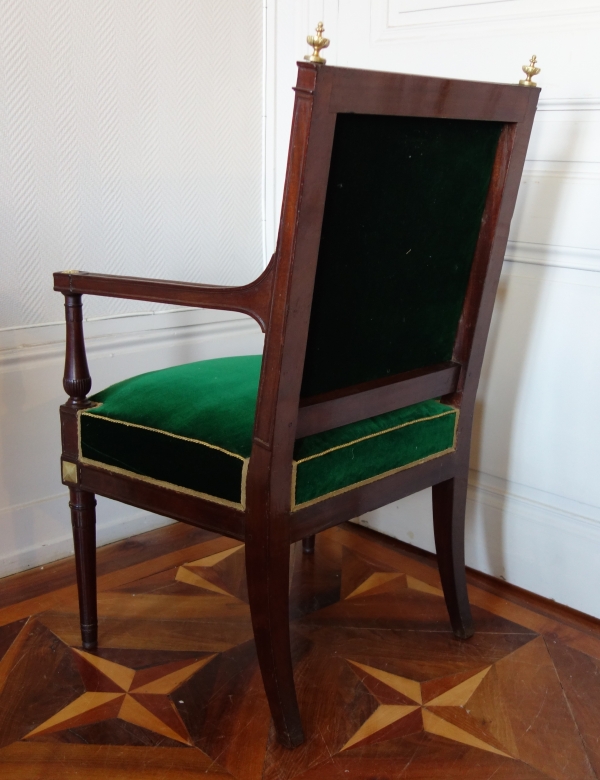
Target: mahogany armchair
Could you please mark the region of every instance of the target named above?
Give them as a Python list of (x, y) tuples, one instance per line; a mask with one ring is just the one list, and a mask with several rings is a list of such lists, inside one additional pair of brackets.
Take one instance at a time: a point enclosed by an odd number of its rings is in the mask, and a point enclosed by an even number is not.
[[(222, 287), (64, 271), (55, 275), (55, 288), (66, 296), (67, 351), (64, 387), (70, 398), (62, 407), (62, 482), (69, 487), (76, 556), (83, 647), (97, 646), (94, 493), (245, 541), (249, 600), (259, 662), (278, 738), (288, 748), (302, 743), (303, 735), (293, 678), (288, 619), (289, 545), (302, 539), (308, 553), (318, 532), (432, 485), (434, 530), (441, 581), (453, 631), (462, 640), (473, 634), (464, 567), (464, 523), (473, 408), (497, 286), (539, 91), (534, 88), (374, 72), (300, 63), (279, 235), (275, 255), (261, 277), (245, 287)], [(82, 331), (82, 295), (100, 295), (245, 312), (266, 332), (264, 354), (194, 363), (129, 379), (87, 399), (91, 387)]]

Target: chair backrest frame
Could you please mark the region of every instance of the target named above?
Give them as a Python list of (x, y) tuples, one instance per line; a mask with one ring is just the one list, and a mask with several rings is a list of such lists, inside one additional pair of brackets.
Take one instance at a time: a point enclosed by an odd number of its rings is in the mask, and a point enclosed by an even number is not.
[[(414, 481), (414, 489), (445, 479), (458, 462), (468, 458), (475, 397), (509, 230), (540, 90), (535, 88), (359, 70), (299, 63), (291, 136), (277, 248), (272, 262), (274, 276), (273, 297), (266, 335), (248, 482), (247, 511), (272, 517), (290, 514), (291, 466), (295, 439), (436, 396), (461, 409), (455, 453), (424, 465)], [(503, 123), (451, 362), (308, 399), (300, 399), (304, 359), (337, 113), (354, 113), (493, 121)], [(338, 496), (296, 514), (315, 518), (346, 506), (346, 516), (402, 497), (384, 489), (377, 498), (371, 488), (366, 503)]]

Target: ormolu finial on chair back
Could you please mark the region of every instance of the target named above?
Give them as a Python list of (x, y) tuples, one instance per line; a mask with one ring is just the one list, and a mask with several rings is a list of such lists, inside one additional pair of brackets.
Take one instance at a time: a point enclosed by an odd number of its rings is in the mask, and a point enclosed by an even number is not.
[(324, 32), (324, 26), (321, 20), (316, 27), (317, 36), (309, 35), (306, 40), (308, 44), (313, 47), (313, 53), (304, 57), (308, 61), (320, 64), (325, 64), (326, 60), (320, 56), (320, 51), (328, 47), (330, 43), (329, 39), (323, 37), (322, 33)]
[(529, 87), (536, 87), (537, 83), (532, 81), (532, 77), (540, 73), (541, 69), (536, 66), (537, 58), (535, 53), (530, 60), (529, 64), (522, 66), (522, 71), (526, 74), (527, 78), (519, 81), (519, 85)]

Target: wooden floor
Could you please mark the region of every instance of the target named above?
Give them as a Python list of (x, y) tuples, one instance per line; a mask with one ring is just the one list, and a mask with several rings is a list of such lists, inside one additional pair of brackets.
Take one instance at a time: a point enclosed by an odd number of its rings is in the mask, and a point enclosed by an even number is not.
[(432, 558), (352, 525), (318, 535), (315, 556), (303, 556), (299, 546), (293, 547), (292, 624), (297, 687), (308, 741), (292, 752), (275, 743), (255, 657), (245, 589), (243, 548), (239, 543), (178, 524), (102, 549), (99, 553), (100, 650), (93, 655), (80, 649), (73, 565), (70, 560), (0, 581), (0, 777), (53, 780), (225, 778), (279, 780), (287, 779), (520, 780), (542, 778), (573, 780), (600, 778), (600, 629), (597, 622), (473, 574), (471, 592), (477, 635), (466, 643), (453, 639)]

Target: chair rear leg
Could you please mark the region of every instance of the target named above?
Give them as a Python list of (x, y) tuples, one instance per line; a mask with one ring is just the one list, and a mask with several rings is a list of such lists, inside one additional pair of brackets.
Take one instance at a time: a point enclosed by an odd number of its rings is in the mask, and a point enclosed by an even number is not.
[(467, 590), (464, 549), (464, 533), (467, 487), (467, 479), (454, 478), (433, 486), (432, 490), (434, 531), (439, 570), (446, 603), (453, 631), (456, 637), (466, 640), (474, 634), (473, 623)]
[(96, 502), (94, 494), (84, 491), (70, 488), (70, 500), (71, 518), (74, 541), (81, 628), (82, 645), (84, 649), (93, 649), (97, 647), (98, 624), (97, 617), (96, 558), (95, 508)]
[(279, 742), (285, 747), (292, 748), (302, 743), (304, 738), (294, 682), (289, 629), (289, 564), (290, 552), (289, 541), (272, 539), (271, 544), (246, 537), (246, 565), (249, 600), (256, 647), (265, 690)]
[(314, 553), (315, 547), (315, 534), (307, 537), (303, 539), (302, 545), (303, 549), (303, 553), (310, 554)]

